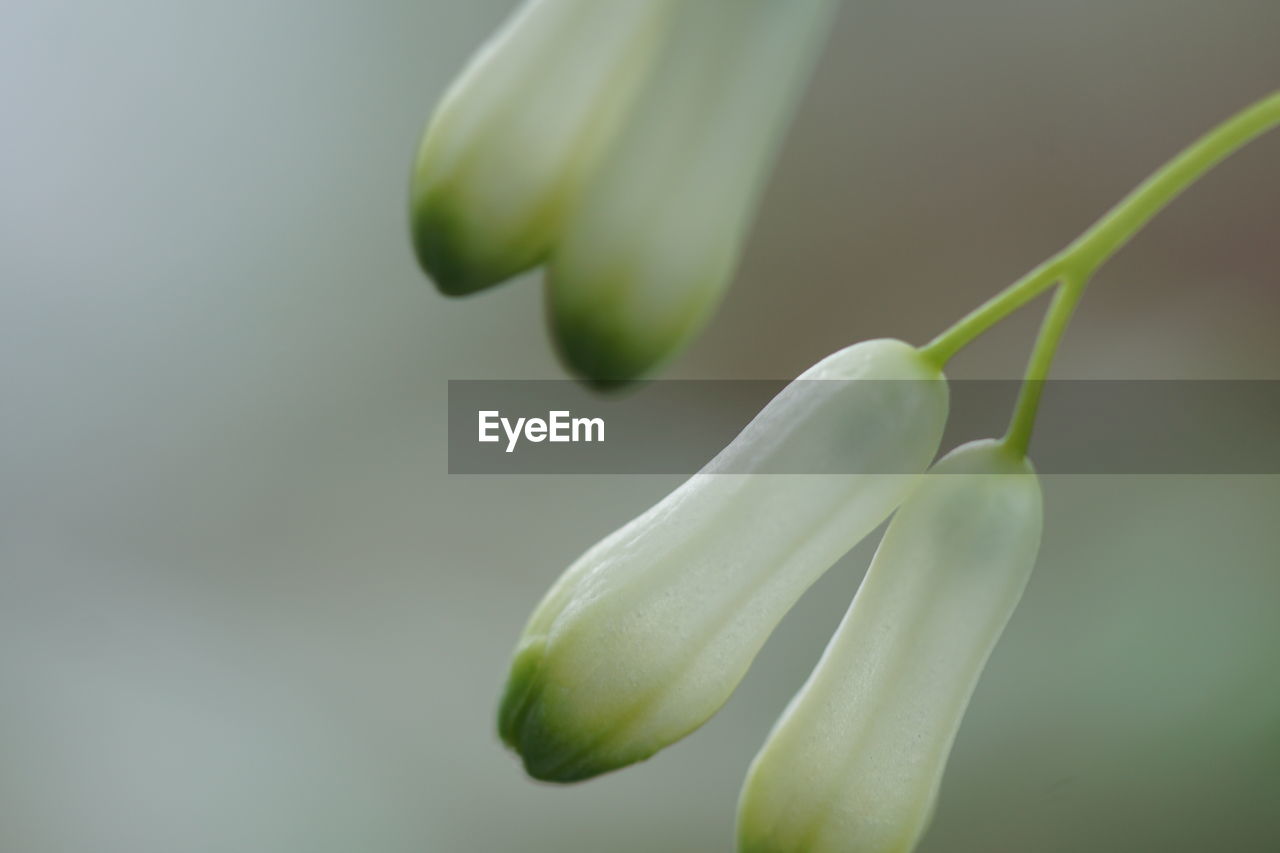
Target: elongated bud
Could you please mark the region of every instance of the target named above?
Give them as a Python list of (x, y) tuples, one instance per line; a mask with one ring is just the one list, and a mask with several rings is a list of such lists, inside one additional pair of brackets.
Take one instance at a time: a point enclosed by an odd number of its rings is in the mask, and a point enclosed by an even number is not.
[(617, 129), (655, 58), (672, 0), (529, 0), (478, 54), (447, 93), (428, 126), (416, 164), (411, 197), (413, 234), (419, 261), (443, 292), (458, 295), (495, 284), (542, 263), (560, 227), (566, 208)]
[[(500, 734), (523, 758), (527, 771), (536, 778), (563, 782), (579, 780), (642, 760), (697, 728), (727, 700), (772, 629), (795, 601), (828, 567), (882, 521), (905, 498), (937, 450), (947, 415), (947, 388), (938, 367), (902, 341), (880, 340), (854, 345), (823, 360), (782, 391), (714, 461), (655, 506), (595, 546), (567, 570), (536, 609), (517, 647), (499, 717)], [(775, 471), (822, 471), (827, 463), (835, 473), (763, 473)]]
[(981, 671), (1021, 595), (1038, 553), (1042, 520), (1041, 488), (1029, 464), (996, 442), (976, 442), (952, 452), (934, 468), (894, 518), (849, 611), (814, 672), (783, 715), (749, 770), (739, 807), (739, 842), (742, 853), (909, 853), (927, 828), (952, 743)]
[(793, 108), (815, 58), (836, 3), (829, 0), (698, 0), (681, 4), (659, 64), (618, 137), (569, 216), (548, 267), (549, 302), (557, 341), (568, 366), (591, 379), (626, 380), (643, 374), (684, 346), (706, 324), (734, 272), (759, 194)]

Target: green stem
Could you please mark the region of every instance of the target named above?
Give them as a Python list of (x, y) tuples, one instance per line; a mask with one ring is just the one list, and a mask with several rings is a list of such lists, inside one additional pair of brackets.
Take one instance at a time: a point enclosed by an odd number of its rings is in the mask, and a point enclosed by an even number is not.
[(1069, 279), (1059, 288), (1043, 321), (1016, 404), (1004, 444), (1020, 457), (1026, 455), (1043, 391), (1056, 351), (1083, 293), (1087, 282), (1082, 279)]
[(1045, 318), (1031, 358), (1005, 443), (1021, 456), (1026, 454), (1043, 390), (1058, 345), (1086, 287), (1096, 270), (1138, 233), (1157, 214), (1210, 169), (1259, 136), (1280, 124), (1280, 90), (1222, 122), (1158, 170), (1063, 250), (996, 295), (922, 348), (923, 355), (942, 367), (967, 344), (1054, 285), (1062, 283)]
[(1062, 265), (1056, 255), (1021, 278), (972, 311), (921, 349), (922, 354), (941, 368), (958, 352), (978, 337), (1058, 282), (1062, 274)]
[(1203, 136), (1142, 183), (1063, 252), (1072, 269), (1086, 277), (1090, 275), (1133, 237), (1158, 213), (1180, 194), (1216, 165), (1253, 140), (1280, 124), (1280, 91), (1276, 91), (1230, 118)]
[(1051, 287), (1069, 273), (1086, 282), (1099, 267), (1134, 236), (1158, 213), (1183, 191), (1217, 164), (1248, 143), (1280, 123), (1280, 91), (1277, 91), (1227, 120), (1199, 139), (1147, 179), (1065, 249), (989, 300), (922, 348), (922, 352), (941, 366), (980, 335)]

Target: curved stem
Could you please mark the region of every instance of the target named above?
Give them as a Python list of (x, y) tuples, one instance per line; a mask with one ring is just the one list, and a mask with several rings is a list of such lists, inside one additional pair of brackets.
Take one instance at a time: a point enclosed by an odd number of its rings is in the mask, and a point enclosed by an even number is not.
[(965, 346), (1068, 274), (1083, 282), (1177, 196), (1217, 164), (1248, 143), (1280, 123), (1280, 90), (1235, 115), (1206, 134), (1158, 170), (1063, 250), (969, 314), (921, 349), (924, 354), (942, 366)]
[(1045, 317), (1031, 357), (1008, 430), (1003, 440), (1005, 445), (1020, 457), (1026, 455), (1043, 391), (1044, 384), (1048, 377), (1056, 351), (1087, 284), (1086, 280), (1069, 278), (1060, 286)]
[(1233, 116), (1203, 136), (1158, 170), (1122, 200), (1061, 253), (1072, 269), (1086, 278), (1122, 247), (1168, 204), (1212, 168), (1242, 147), (1280, 123), (1280, 90)]
[(1161, 210), (1213, 167), (1257, 137), (1280, 124), (1280, 91), (1276, 91), (1217, 126), (1164, 165), (1124, 198), (1066, 248), (960, 320), (920, 350), (941, 369), (957, 352), (1003, 319), (1055, 284), (1061, 284), (1042, 324), (1004, 443), (1018, 455), (1026, 455), (1043, 391), (1058, 346), (1089, 280), (1099, 267), (1130, 240)]
[(922, 348), (921, 353), (941, 368), (960, 350), (982, 334), (1059, 281), (1063, 270), (1057, 256), (1033, 270), (974, 310)]

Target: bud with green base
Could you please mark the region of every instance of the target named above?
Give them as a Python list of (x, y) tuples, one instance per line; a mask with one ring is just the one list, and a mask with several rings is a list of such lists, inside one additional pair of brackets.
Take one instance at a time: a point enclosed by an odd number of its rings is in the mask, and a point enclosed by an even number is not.
[(548, 270), (548, 307), (559, 352), (570, 368), (586, 378), (603, 382), (636, 379), (683, 349), (708, 321), (733, 275), (769, 168), (839, 0), (529, 0), (478, 54), (444, 97), (424, 135), (411, 184), (411, 224), (418, 260), (444, 294), (469, 294), (545, 264)]
[[(904, 342), (878, 339), (849, 347), (820, 362), (783, 390), (719, 456), (658, 504), (592, 548), (565, 572), (534, 612), (519, 643), (500, 710), (500, 733), (536, 779), (564, 782), (580, 780), (645, 759), (700, 726), (726, 702), (771, 631), (797, 599), (827, 568), (885, 519), (906, 498), (936, 452), (947, 416), (949, 392), (938, 367)], [(819, 470), (827, 462), (836, 473), (784, 473)]]
[(1026, 459), (1002, 442), (988, 441), (962, 446), (939, 462), (894, 517), (849, 611), (813, 673), (782, 716), (749, 770), (739, 808), (739, 849), (744, 853), (906, 853), (914, 848), (930, 820), (948, 755), (974, 688), (992, 650), (1022, 595), (1039, 550), (1043, 506), (1038, 481)]

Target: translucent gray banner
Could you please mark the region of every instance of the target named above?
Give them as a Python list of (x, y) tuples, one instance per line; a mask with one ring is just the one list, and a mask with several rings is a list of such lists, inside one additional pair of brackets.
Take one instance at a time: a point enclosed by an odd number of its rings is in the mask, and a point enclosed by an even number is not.
[[(594, 392), (573, 381), (449, 381), (449, 473), (477, 475), (692, 474), (716, 457), (773, 397), (789, 385), (824, 386), (799, 390), (826, 398), (851, 392), (852, 381), (653, 381), (607, 395)], [(1029, 455), (1042, 474), (1280, 474), (1280, 381), (1053, 380), (1045, 383), (1042, 408)], [(1020, 386), (1018, 381), (962, 380), (950, 382), (950, 413), (941, 453), (966, 441), (1002, 435)], [(846, 427), (836, 414), (815, 425), (798, 412), (793, 425), (823, 438), (795, 443), (813, 451), (784, 454), (756, 473), (789, 474), (912, 473), (882, 469), (864, 453), (833, 451), (824, 443)], [(747, 473), (743, 463), (731, 460), (717, 469), (722, 473)], [(849, 428), (848, 448), (857, 448), (858, 428)]]

